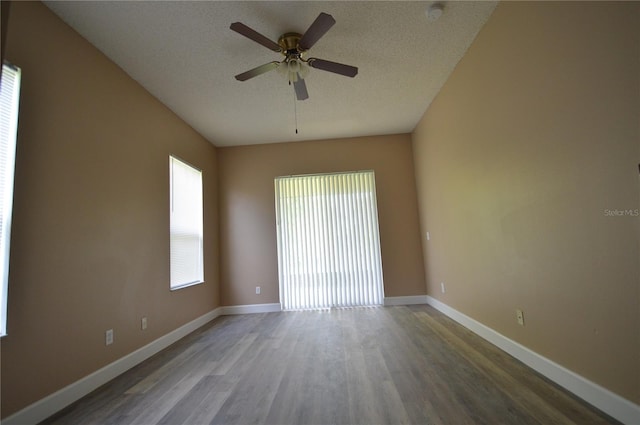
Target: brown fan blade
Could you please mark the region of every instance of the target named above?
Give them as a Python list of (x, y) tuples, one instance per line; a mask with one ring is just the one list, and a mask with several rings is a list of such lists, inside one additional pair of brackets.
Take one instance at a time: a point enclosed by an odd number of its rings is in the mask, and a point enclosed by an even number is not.
[(322, 12), (311, 25), (304, 34), (298, 43), (298, 47), (302, 50), (308, 50), (336, 23), (335, 19), (330, 15)]
[(277, 61), (273, 61), (250, 70), (240, 74), (236, 75), (235, 78), (240, 81), (245, 81), (252, 78), (265, 73), (274, 69), (278, 67), (280, 63)]
[(301, 101), (304, 100), (308, 99), (309, 96), (307, 90), (305, 81), (301, 78), (299, 74), (298, 75), (298, 80), (293, 83), (296, 96), (297, 100)]
[(230, 29), (260, 44), (267, 48), (276, 52), (280, 52), (282, 50), (280, 46), (276, 43), (268, 38), (245, 25), (240, 22), (235, 22), (230, 25)]
[(326, 71), (331, 72), (350, 77), (355, 77), (358, 72), (358, 68), (352, 66), (329, 61), (321, 59), (314, 58), (310, 58), (308, 61), (309, 66)]

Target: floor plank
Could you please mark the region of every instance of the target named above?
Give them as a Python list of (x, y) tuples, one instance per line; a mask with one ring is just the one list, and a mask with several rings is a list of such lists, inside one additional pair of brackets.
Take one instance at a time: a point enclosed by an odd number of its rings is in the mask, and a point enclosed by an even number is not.
[(48, 425), (85, 424), (203, 425), (208, 424), (529, 424), (614, 424), (618, 423), (429, 306), (372, 307), (258, 314), (220, 317), (43, 422)]

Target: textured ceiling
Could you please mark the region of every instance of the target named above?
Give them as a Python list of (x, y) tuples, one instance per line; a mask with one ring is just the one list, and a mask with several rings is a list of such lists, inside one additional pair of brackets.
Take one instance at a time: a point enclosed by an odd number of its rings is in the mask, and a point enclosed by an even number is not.
[[(48, 7), (202, 135), (217, 146), (225, 146), (401, 133), (410, 133), (494, 9), (496, 2), (444, 2), (444, 14), (435, 22), (429, 21), (424, 13), (433, 2), (378, 1), (298, 2), (268, 1), (247, 2), (198, 1), (104, 2), (100, 1), (44, 2)], [(235, 81), (234, 75), (274, 60), (281, 60), (281, 56), (230, 30), (229, 24), (240, 21), (275, 41), (285, 32), (304, 32), (321, 11), (331, 14), (337, 23), (306, 55), (357, 66), (360, 72), (354, 79), (314, 69), (306, 79), (310, 99), (294, 102), (293, 90), (282, 75), (275, 70), (245, 82)], [(297, 110), (299, 134), (294, 133), (294, 103)]]

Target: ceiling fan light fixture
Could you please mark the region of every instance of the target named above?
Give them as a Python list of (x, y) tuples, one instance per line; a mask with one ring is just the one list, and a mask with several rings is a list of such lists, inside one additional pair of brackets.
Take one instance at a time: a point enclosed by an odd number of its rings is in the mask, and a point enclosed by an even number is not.
[(310, 72), (310, 68), (307, 63), (301, 62), (300, 62), (300, 69), (298, 72), (298, 73), (302, 79), (306, 78), (309, 74)]
[(299, 78), (303, 79), (307, 77), (310, 71), (309, 66), (298, 58), (290, 57), (281, 62), (278, 68), (278, 72), (286, 77), (290, 83), (297, 82)]
[(288, 66), (288, 71), (291, 73), (297, 73), (300, 71), (301, 67), (300, 63), (297, 59), (293, 58), (287, 62)]

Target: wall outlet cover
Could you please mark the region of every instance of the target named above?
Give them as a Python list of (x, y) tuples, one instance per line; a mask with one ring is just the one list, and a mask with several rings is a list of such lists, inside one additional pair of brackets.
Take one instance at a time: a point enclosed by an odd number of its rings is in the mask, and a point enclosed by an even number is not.
[(113, 333), (113, 329), (110, 329), (105, 332), (105, 345), (111, 345), (113, 342), (114, 338)]

